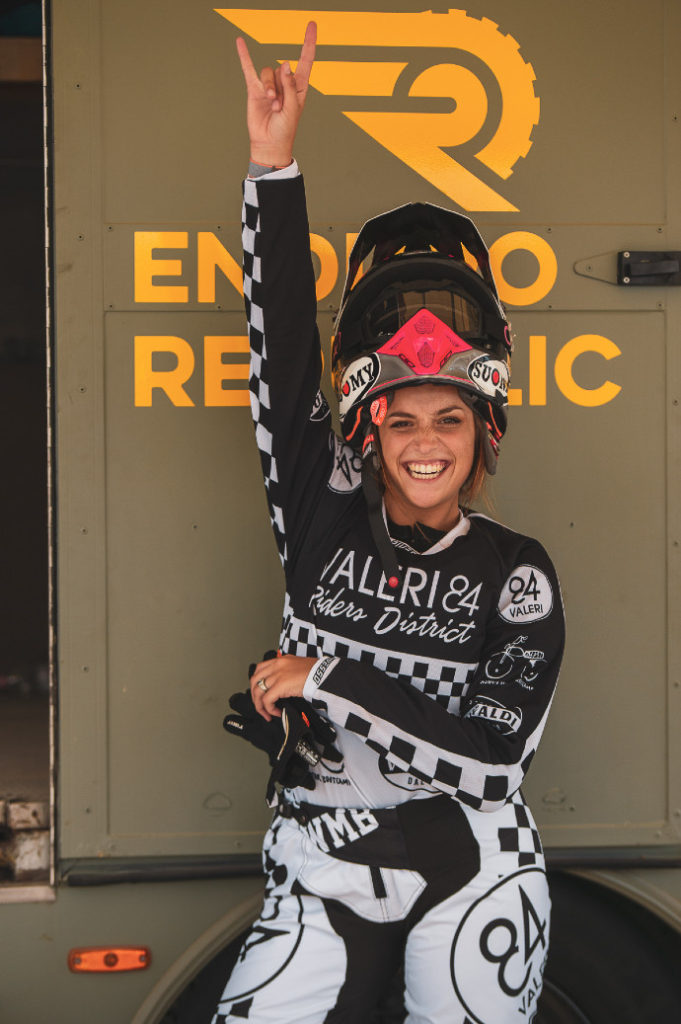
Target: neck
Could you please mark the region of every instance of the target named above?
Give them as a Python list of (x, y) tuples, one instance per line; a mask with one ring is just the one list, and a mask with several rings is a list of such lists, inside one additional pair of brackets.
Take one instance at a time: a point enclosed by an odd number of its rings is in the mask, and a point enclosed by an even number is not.
[(414, 527), (419, 523), (432, 529), (446, 533), (450, 531), (458, 522), (461, 516), (461, 512), (458, 505), (458, 495), (444, 508), (440, 507), (435, 509), (420, 509), (409, 506), (393, 496), (387, 489), (384, 495), (386, 512), (391, 521), (399, 526)]

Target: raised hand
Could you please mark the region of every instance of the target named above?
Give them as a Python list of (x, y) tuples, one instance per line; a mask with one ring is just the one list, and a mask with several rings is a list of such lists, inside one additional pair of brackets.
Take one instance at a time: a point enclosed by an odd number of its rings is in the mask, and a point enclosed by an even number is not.
[(288, 61), (275, 68), (265, 67), (259, 76), (250, 57), (246, 41), (241, 37), (237, 38), (236, 45), (247, 88), (247, 122), (251, 147), (250, 156), (252, 161), (267, 166), (284, 167), (291, 162), (297, 126), (304, 106), (316, 47), (316, 23), (310, 22), (307, 26), (300, 58), (294, 75)]

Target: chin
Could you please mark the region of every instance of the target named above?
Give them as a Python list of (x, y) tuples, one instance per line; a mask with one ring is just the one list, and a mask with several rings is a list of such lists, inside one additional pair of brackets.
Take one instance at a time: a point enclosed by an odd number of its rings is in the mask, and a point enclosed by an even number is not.
[(458, 490), (446, 489), (437, 493), (422, 494), (423, 488), (433, 485), (417, 485), (418, 490), (406, 489), (400, 489), (399, 495), (400, 503), (406, 512), (413, 511), (416, 517), (422, 516), (429, 513), (441, 516), (447, 516), (451, 509), (452, 512), (458, 509)]

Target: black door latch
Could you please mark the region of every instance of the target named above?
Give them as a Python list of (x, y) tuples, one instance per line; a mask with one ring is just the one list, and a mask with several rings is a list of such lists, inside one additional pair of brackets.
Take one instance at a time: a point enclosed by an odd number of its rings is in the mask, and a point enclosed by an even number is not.
[(624, 286), (681, 286), (681, 251), (619, 251), (618, 255), (617, 268), (617, 284)]

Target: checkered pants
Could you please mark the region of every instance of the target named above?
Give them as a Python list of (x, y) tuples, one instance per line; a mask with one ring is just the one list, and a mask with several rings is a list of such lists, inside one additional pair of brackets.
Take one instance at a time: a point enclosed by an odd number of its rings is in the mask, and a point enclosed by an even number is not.
[(418, 871), (374, 867), (338, 859), (323, 852), (297, 822), (276, 816), (265, 840), (263, 855), (267, 881), (263, 911), (247, 937), (213, 1019), (213, 1024), (231, 1024), (246, 1020), (256, 1024), (366, 1024), (391, 988), (403, 963), (406, 1024), (508, 1024), (534, 1019), (548, 948), (550, 905), (541, 847), (531, 818), (519, 794), (500, 811), (489, 814), (463, 808), (480, 853), (473, 875), (458, 863), (457, 848), (447, 850), (447, 869), (420, 875)]

